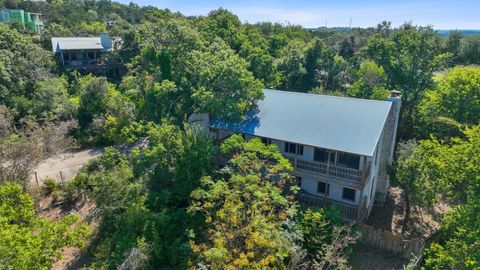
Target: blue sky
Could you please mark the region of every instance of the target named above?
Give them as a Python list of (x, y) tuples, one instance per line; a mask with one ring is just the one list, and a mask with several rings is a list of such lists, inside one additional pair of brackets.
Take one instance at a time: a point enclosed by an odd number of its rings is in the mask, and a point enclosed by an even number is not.
[(210, 10), (222, 7), (230, 10), (239, 16), (242, 21), (254, 22), (263, 21), (298, 24), (308, 27), (315, 27), (324, 26), (326, 22), (329, 27), (336, 26), (348, 26), (351, 17), (353, 26), (365, 27), (374, 25), (383, 20), (392, 21), (395, 27), (409, 20), (416, 25), (431, 25), (436, 29), (480, 29), (480, 0), (399, 0), (395, 1), (387, 0), (366, 0), (362, 1), (354, 0), (284, 0), (277, 1), (263, 0), (224, 1), (214, 0), (130, 0), (115, 0), (124, 3), (133, 2), (139, 5), (150, 5), (162, 8), (167, 8), (173, 11), (178, 11), (185, 15), (206, 15)]

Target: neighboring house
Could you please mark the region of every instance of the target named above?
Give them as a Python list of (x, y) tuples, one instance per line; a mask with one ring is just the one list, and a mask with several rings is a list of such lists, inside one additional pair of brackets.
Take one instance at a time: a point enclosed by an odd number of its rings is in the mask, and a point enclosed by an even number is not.
[(51, 39), (53, 52), (55, 53), (60, 64), (67, 69), (74, 69), (76, 70), (114, 77), (120, 76), (120, 66), (116, 64), (106, 62), (105, 59), (111, 53), (114, 48), (114, 42), (119, 40), (113, 40), (108, 34), (104, 33), (99, 37), (52, 37)]
[(24, 10), (16, 9), (0, 9), (0, 23), (6, 23), (15, 21), (21, 24), (26, 28), (39, 34), (44, 30), (44, 24), (42, 18), (44, 16), (40, 13), (25, 12)]
[[(370, 214), (374, 201), (384, 201), (389, 185), (387, 166), (392, 163), (400, 108), (400, 92), (393, 91), (387, 101), (380, 101), (272, 90), (264, 90), (265, 98), (258, 102), (258, 109), (251, 113), (244, 122), (236, 123), (230, 122), (219, 119), (210, 119), (205, 114), (203, 121), (207, 122), (211, 134), (219, 141), (235, 133), (242, 134), (246, 140), (258, 136), (264, 143), (277, 145), (282, 153), (293, 165), (301, 190), (298, 196), (300, 202), (317, 206), (336, 205), (344, 218), (352, 220), (365, 220)], [(193, 122), (202, 120), (199, 116), (191, 118)]]

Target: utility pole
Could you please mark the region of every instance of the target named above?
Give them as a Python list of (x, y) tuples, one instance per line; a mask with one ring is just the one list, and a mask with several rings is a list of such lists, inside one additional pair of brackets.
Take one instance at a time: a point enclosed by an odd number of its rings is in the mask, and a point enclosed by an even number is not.
[(352, 18), (350, 18), (350, 22), (349, 27), (351, 31), (352, 25)]

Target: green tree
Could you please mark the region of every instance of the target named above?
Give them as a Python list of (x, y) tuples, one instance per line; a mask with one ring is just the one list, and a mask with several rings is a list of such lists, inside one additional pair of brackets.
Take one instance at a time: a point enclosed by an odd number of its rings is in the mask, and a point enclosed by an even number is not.
[[(475, 269), (479, 267), (480, 261), (480, 254), (478, 250), (479, 237), (478, 218), (480, 190), (479, 182), (480, 168), (480, 125), (464, 129), (465, 139), (453, 139), (447, 143), (437, 140), (431, 140), (421, 141), (419, 145), (414, 151), (415, 159), (411, 162), (416, 162), (415, 166), (407, 168), (413, 171), (410, 175), (415, 175), (414, 185), (418, 187), (415, 195), (420, 201), (430, 204), (440, 201), (446, 202), (453, 207), (453, 211), (446, 215), (442, 220), (441, 241), (433, 244), (428, 248), (425, 255), (426, 269)], [(401, 174), (410, 174), (408, 170)]]
[(280, 79), (280, 75), (277, 70), (276, 63), (273, 57), (268, 54), (267, 50), (260, 47), (256, 47), (249, 45), (243, 45), (240, 51), (240, 55), (249, 62), (249, 69), (252, 73), (254, 77), (261, 80), (266, 87), (273, 88), (277, 87), (279, 83)]
[(160, 83), (155, 83), (147, 89), (145, 100), (147, 112), (149, 119), (155, 122), (159, 123), (163, 117), (167, 117), (179, 111), (174, 109), (176, 105), (176, 98), (179, 94), (178, 93), (178, 89), (174, 83), (167, 80), (165, 80)]
[(471, 36), (463, 38), (462, 42), (461, 55), (461, 62), (467, 64), (480, 64), (480, 37), (476, 36)]
[(219, 9), (209, 12), (208, 16), (204, 18), (205, 21), (200, 30), (204, 33), (207, 39), (212, 42), (218, 37), (220, 38), (234, 50), (238, 52), (240, 49), (242, 44), (245, 40), (245, 36), (243, 33), (243, 28), (241, 23), (238, 17), (229, 11), (220, 7)]
[[(476, 67), (456, 67), (447, 71), (447, 74), (438, 78), (434, 88), (428, 91), (419, 106), (419, 111), (422, 122), (422, 128), (426, 134), (435, 134), (442, 137), (448, 137), (454, 135), (461, 135), (458, 123), (468, 125), (474, 125), (479, 124), (480, 106), (480, 69)], [(445, 121), (445, 119), (449, 119), (453, 120), (453, 128), (452, 121)]]
[(184, 87), (191, 90), (192, 105), (183, 110), (189, 115), (194, 112), (209, 112), (212, 116), (216, 116), (234, 120), (242, 119), (247, 113), (256, 107), (257, 101), (263, 98), (262, 83), (253, 77), (252, 73), (248, 70), (246, 61), (238, 56), (221, 41), (212, 44), (205, 52), (194, 51), (190, 56), (189, 60), (184, 67), (186, 71), (183, 76), (188, 82)]
[[(436, 60), (438, 52), (437, 39), (435, 32), (430, 27), (413, 27), (409, 24), (400, 29), (395, 31), (390, 35), (386, 37), (379, 34), (369, 40), (367, 46), (364, 50), (365, 55), (379, 66), (383, 68), (387, 76), (387, 88), (389, 89), (402, 91), (402, 109), (401, 126), (399, 130), (401, 131), (400, 137), (405, 138), (413, 136), (412, 129), (414, 122), (414, 115), (418, 105), (422, 98), (425, 91), (433, 86), (433, 72), (440, 64)], [(411, 130), (408, 135), (406, 130)]]
[(305, 58), (305, 66), (306, 72), (304, 82), (306, 90), (309, 91), (314, 88), (319, 87), (327, 91), (333, 91), (341, 89), (345, 79), (345, 61), (332, 50), (326, 46), (323, 42), (316, 38), (307, 48)]
[(240, 136), (235, 135), (225, 141), (221, 148), (222, 153), (235, 153), (224, 171), (224, 175), (215, 180), (210, 176), (201, 179), (201, 187), (192, 193), (193, 203), (189, 211), (204, 213), (208, 229), (205, 241), (192, 243), (192, 247), (199, 256), (202, 264), (210, 268), (240, 269), (261, 268), (283, 268), (290, 253), (291, 244), (288, 239), (282, 236), (282, 224), (288, 219), (294, 216), (296, 207), (293, 202), (282, 194), (291, 182), (289, 172), (292, 168), (288, 162), (280, 153), (276, 146), (265, 146), (258, 138), (245, 143)]
[(141, 264), (141, 269), (186, 269), (193, 255), (188, 243), (190, 237), (202, 229), (202, 219), (198, 216), (188, 214), (186, 209), (190, 201), (190, 193), (199, 186), (199, 179), (211, 173), (210, 160), (213, 150), (213, 146), (208, 136), (200, 131), (185, 127), (183, 130), (173, 125), (165, 125), (159, 126), (151, 124), (146, 127), (148, 136), (148, 145), (140, 149), (135, 149), (128, 155), (108, 147), (101, 159), (95, 160), (83, 168), (74, 181), (80, 192), (85, 194), (95, 202), (102, 219), (99, 242), (93, 249), (94, 257), (92, 268), (114, 268), (135, 264)]
[(135, 163), (135, 170), (140, 172), (145, 171), (149, 172), (148, 178), (149, 188), (154, 192), (158, 192), (158, 195), (162, 197), (162, 201), (172, 205), (183, 206), (188, 205), (190, 193), (199, 186), (199, 180), (202, 176), (209, 175), (211, 170), (210, 161), (213, 150), (213, 144), (210, 138), (201, 131), (187, 127), (182, 131), (179, 127), (172, 125), (163, 125), (165, 126), (153, 127), (148, 131), (148, 135), (150, 147), (134, 154), (133, 157), (139, 157)]
[(306, 211), (300, 213), (299, 221), (297, 222), (300, 229), (303, 235), (303, 241), (302, 245), (307, 252), (307, 257), (314, 261), (321, 260), (324, 251), (323, 249), (325, 245), (331, 242), (333, 235), (333, 225), (325, 213), (323, 209), (316, 211), (311, 209), (307, 209)]
[(288, 43), (288, 45), (283, 48), (281, 53), (282, 57), (278, 59), (278, 69), (281, 75), (281, 88), (285, 90), (292, 91), (298, 91), (305, 92), (307, 91), (304, 85), (304, 78), (307, 73), (305, 66), (305, 48), (306, 46), (304, 42), (299, 40), (293, 40)]
[[(301, 249), (291, 261), (297, 261), (293, 268), (314, 269), (350, 269), (348, 262), (348, 257), (350, 252), (350, 248), (359, 237), (358, 233), (353, 232), (350, 226), (344, 225), (340, 223), (335, 213), (329, 209), (307, 209), (299, 214), (296, 218), (296, 226), (301, 235), (300, 242)], [(300, 256), (305, 258), (294, 258)]]
[(355, 35), (351, 35), (346, 37), (341, 40), (338, 46), (338, 54), (344, 58), (347, 59), (349, 59), (354, 56), (354, 55), (356, 51), (356, 44)]
[(386, 75), (383, 69), (377, 65), (373, 62), (369, 61), (366, 61), (361, 63), (356, 75), (357, 79), (347, 90), (347, 94), (359, 98), (372, 99), (385, 100), (388, 96), (388, 92), (386, 89)]
[(0, 241), (0, 269), (50, 269), (51, 265), (61, 257), (60, 249), (70, 246), (82, 247), (89, 233), (88, 227), (79, 223), (79, 217), (74, 215), (69, 215), (57, 221), (52, 221), (37, 217), (35, 211), (33, 198), (28, 194), (24, 193), (22, 187), (16, 184), (7, 182), (0, 185), (0, 237), (3, 241)]
[[(174, 82), (178, 90), (174, 100), (170, 100), (170, 105), (166, 106), (165, 112), (170, 113), (164, 118), (170, 118), (173, 122), (178, 124), (187, 120), (190, 115), (196, 112), (209, 112), (213, 116), (219, 116), (232, 119), (240, 119), (249, 111), (255, 108), (257, 100), (263, 98), (262, 85), (261, 81), (255, 79), (248, 69), (248, 63), (240, 57), (222, 40), (217, 37), (210, 46), (205, 46), (205, 42), (195, 30), (184, 21), (173, 21), (157, 27), (153, 27), (154, 31), (146, 27), (142, 30), (147, 37), (142, 47), (140, 56), (133, 60), (139, 74), (143, 70), (156, 82), (161, 83), (164, 79)], [(153, 90), (159, 92), (155, 88), (160, 86), (153, 85)], [(170, 106), (174, 105), (173, 111)]]
[(118, 138), (116, 135), (120, 134), (122, 128), (128, 125), (134, 117), (134, 104), (128, 101), (122, 94), (117, 91), (113, 85), (108, 83), (106, 78), (97, 78), (90, 76), (80, 78), (79, 85), (79, 90), (80, 102), (77, 115), (79, 126), (79, 131), (85, 143), (91, 140), (90, 136), (94, 137), (97, 142), (109, 144), (118, 142)]
[(11, 29), (5, 24), (0, 24), (0, 104), (3, 104), (12, 109), (17, 120), (28, 115), (33, 102), (32, 95), (34, 93), (36, 81), (48, 79), (53, 66), (53, 56), (36, 44), (30, 36), (21, 34), (16, 31)]
[(451, 62), (454, 64), (458, 63), (461, 53), (461, 45), (463, 36), (461, 32), (459, 31), (450, 31), (448, 39), (447, 38), (444, 50), (444, 51), (452, 54), (452, 57)]
[(63, 78), (54, 78), (43, 81), (39, 81), (33, 94), (33, 101), (32, 111), (33, 115), (41, 120), (65, 121), (75, 119), (78, 104), (70, 97), (67, 90), (68, 82)]
[(98, 117), (106, 112), (106, 100), (110, 87), (106, 79), (104, 78), (95, 78), (91, 76), (80, 78), (79, 84), (80, 88), (78, 91), (80, 98), (80, 102), (78, 112), (78, 118), (79, 124), (82, 129), (86, 129), (90, 126), (94, 119), (94, 118)]
[(418, 202), (418, 198), (416, 196), (420, 195), (422, 187), (418, 181), (422, 159), (422, 157), (417, 148), (418, 146), (417, 142), (413, 140), (408, 140), (410, 141), (401, 142), (398, 147), (397, 158), (394, 174), (392, 178), (392, 183), (399, 186), (403, 189), (404, 195), (405, 211), (402, 229), (402, 234), (405, 233), (407, 227), (410, 220), (411, 210), (413, 202)]
[(180, 19), (166, 21), (162, 20), (157, 24), (153, 24), (147, 23), (142, 26), (136, 35), (140, 36), (144, 39), (140, 44), (140, 54), (131, 61), (137, 74), (142, 72), (140, 71), (145, 71), (157, 81), (168, 80), (172, 80), (176, 82), (182, 78), (178, 72), (182, 70), (185, 62), (188, 58), (188, 54), (195, 50), (200, 50), (205, 48), (205, 42), (203, 37), (189, 25), (188, 21)]
[(464, 205), (458, 206), (453, 212), (446, 215), (442, 222), (442, 230), (441, 235), (444, 240), (439, 243), (432, 243), (425, 252), (425, 269), (476, 269), (480, 268), (480, 227), (478, 223), (478, 219), (480, 212), (480, 197), (473, 198)]

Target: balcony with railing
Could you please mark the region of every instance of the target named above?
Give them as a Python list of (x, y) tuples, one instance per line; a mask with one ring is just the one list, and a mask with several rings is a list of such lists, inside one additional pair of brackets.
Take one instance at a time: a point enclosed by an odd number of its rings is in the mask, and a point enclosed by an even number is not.
[(297, 194), (297, 199), (300, 204), (304, 206), (315, 207), (334, 207), (338, 209), (342, 218), (348, 220), (362, 220), (365, 214), (364, 207), (360, 207), (355, 205), (351, 205), (346, 203), (340, 202), (309, 194), (302, 191)]
[(344, 167), (336, 166), (331, 164), (315, 161), (310, 161), (292, 157), (287, 157), (296, 170), (315, 174), (337, 178), (343, 180), (354, 183), (363, 184), (369, 175), (371, 162), (368, 163), (365, 170), (360, 170)]

